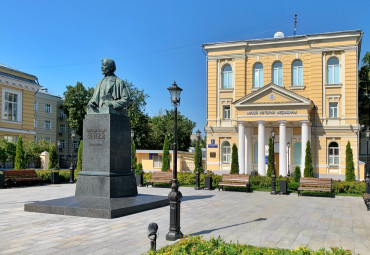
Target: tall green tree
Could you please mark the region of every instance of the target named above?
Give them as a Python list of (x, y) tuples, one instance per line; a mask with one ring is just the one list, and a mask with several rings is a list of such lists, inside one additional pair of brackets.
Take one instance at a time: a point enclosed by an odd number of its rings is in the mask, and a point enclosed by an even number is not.
[(36, 168), (39, 168), (41, 164), (40, 157), (40, 153), (42, 152), (38, 143), (33, 140), (26, 141), (23, 145), (25, 153), (25, 159), (26, 165), (30, 165)]
[(78, 150), (77, 161), (76, 170), (77, 170), (81, 171), (82, 169), (82, 165), (83, 149), (83, 141), (81, 140), (79, 144)]
[(299, 166), (296, 166), (294, 172), (294, 180), (295, 182), (299, 182), (299, 181), (301, 177), (301, 170)]
[(170, 163), (169, 146), (169, 142), (167, 137), (166, 135), (163, 146), (162, 164), (162, 171), (168, 171), (169, 168), (170, 170)]
[(306, 145), (305, 160), (304, 177), (313, 177), (313, 172), (312, 157), (310, 143), (310, 141), (307, 141)]
[[(167, 136), (170, 144), (173, 144), (174, 139), (174, 110), (165, 110), (165, 113), (160, 112), (159, 115), (155, 116), (150, 119), (151, 132), (150, 133), (150, 149), (161, 149), (166, 135)], [(196, 123), (192, 121), (183, 115), (178, 111), (177, 118), (177, 149), (183, 151), (187, 151), (191, 144), (191, 140), (190, 137), (194, 128)]]
[(133, 162), (131, 162), (133, 170), (135, 171), (136, 168), (137, 170), (137, 161), (136, 150), (135, 141), (132, 141), (131, 152), (131, 161)]
[(199, 172), (202, 173), (204, 172), (202, 161), (202, 154), (200, 141), (197, 140), (194, 156), (194, 165), (195, 167), (194, 172), (198, 171), (197, 170), (197, 167), (199, 167)]
[(345, 157), (346, 167), (345, 180), (348, 181), (355, 181), (354, 163), (353, 158), (353, 154), (349, 140), (346, 146), (346, 159)]
[(359, 80), (358, 98), (359, 116), (359, 121), (361, 125), (370, 126), (370, 107), (369, 109), (370, 103), (370, 52), (366, 52), (366, 53), (362, 60), (362, 64), (363, 64), (358, 74)]
[(95, 89), (91, 88), (86, 89), (81, 82), (76, 82), (78, 83), (74, 86), (69, 85), (65, 87), (67, 89), (64, 93), (64, 100), (61, 106), (62, 109), (67, 116), (67, 120), (68, 124), (71, 128), (75, 129), (77, 134), (82, 137), (83, 124), (83, 120), (86, 114), (86, 107), (93, 94), (94, 90)]
[(234, 143), (232, 147), (231, 166), (230, 174), (239, 174), (239, 170), (238, 155), (238, 150), (236, 144)]
[(274, 147), (273, 147), (274, 145), (273, 144), (272, 137), (269, 138), (268, 156), (268, 163), (267, 176), (270, 177), (271, 177), (272, 173), (272, 168), (274, 167), (273, 164), (274, 158), (273, 151)]
[(16, 149), (16, 154), (15, 158), (14, 169), (25, 169), (25, 161), (24, 157), (25, 153), (24, 153), (22, 137), (19, 134)]
[(58, 156), (56, 150), (56, 148), (54, 144), (51, 144), (50, 150), (49, 153), (49, 166), (48, 164), (49, 169), (59, 169), (58, 162)]

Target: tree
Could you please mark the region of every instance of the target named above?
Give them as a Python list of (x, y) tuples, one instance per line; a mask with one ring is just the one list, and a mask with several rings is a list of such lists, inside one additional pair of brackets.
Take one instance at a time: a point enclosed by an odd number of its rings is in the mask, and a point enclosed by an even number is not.
[(22, 138), (19, 134), (16, 149), (16, 153), (15, 160), (14, 169), (25, 169), (24, 151), (23, 146)]
[(306, 145), (305, 160), (304, 177), (313, 177), (313, 173), (312, 158), (310, 145), (310, 141), (307, 141)]
[(52, 144), (50, 148), (49, 157), (49, 166), (48, 164), (49, 169), (57, 169), (59, 168), (58, 163), (58, 156), (56, 150), (56, 148), (54, 144)]
[(346, 159), (345, 157), (346, 167), (345, 180), (348, 181), (355, 181), (354, 163), (353, 158), (353, 153), (350, 144), (349, 140), (346, 146)]
[(301, 170), (299, 166), (296, 166), (294, 172), (294, 180), (295, 182), (299, 182), (299, 180), (301, 177)]
[(83, 149), (83, 141), (81, 140), (79, 144), (78, 151), (77, 161), (76, 170), (81, 171), (82, 169), (82, 165)]
[(200, 141), (197, 140), (194, 156), (194, 162), (195, 167), (194, 172), (198, 169), (196, 168), (199, 167), (199, 172), (202, 173), (204, 172), (203, 168), (202, 159), (202, 154)]
[(232, 147), (232, 154), (231, 169), (230, 174), (239, 174), (239, 170), (238, 155), (238, 150), (236, 144), (234, 143)]
[(137, 163), (136, 148), (135, 143), (136, 142), (132, 141), (131, 154), (131, 161), (132, 167), (134, 170), (137, 169)]
[(272, 170), (274, 166), (273, 164), (274, 158), (273, 151), (274, 147), (273, 147), (274, 145), (273, 144), (272, 137), (270, 137), (269, 140), (268, 158), (268, 163), (267, 176), (270, 177), (271, 177), (272, 173)]
[(40, 146), (34, 140), (30, 140), (24, 143), (25, 159), (26, 166), (31, 166), (37, 168), (41, 166), (40, 153), (43, 151), (40, 151)]
[[(164, 115), (161, 111), (158, 116), (155, 116), (150, 119), (150, 125), (151, 129), (150, 136), (150, 149), (161, 149), (166, 135), (167, 136), (170, 144), (173, 144), (174, 139), (174, 110), (166, 110)], [(187, 151), (191, 144), (191, 140), (190, 137), (194, 128), (196, 123), (192, 121), (183, 115), (178, 111), (177, 118), (177, 146), (178, 150)]]
[(7, 161), (9, 161), (9, 163), (14, 163), (16, 154), (16, 146), (13, 142), (9, 142), (5, 139), (1, 139), (3, 140), (0, 140), (0, 146), (2, 149), (4, 153), (5, 154), (0, 155), (0, 159), (4, 166), (4, 168)]
[(169, 144), (167, 136), (166, 135), (163, 146), (162, 164), (162, 171), (168, 171), (169, 168), (170, 170), (170, 163), (169, 148)]
[(370, 111), (369, 107), (370, 103), (370, 52), (366, 52), (366, 53), (362, 60), (363, 65), (360, 70), (358, 74), (359, 80), (358, 98), (359, 116), (359, 120), (360, 124), (367, 126), (370, 126)]
[(93, 94), (94, 90), (93, 88), (86, 89), (81, 82), (77, 82), (75, 86), (68, 85), (66, 88), (66, 92), (64, 92), (64, 100), (61, 106), (62, 109), (67, 116), (67, 120), (68, 124), (71, 128), (75, 129), (77, 134), (82, 137), (83, 124), (83, 120), (86, 114), (86, 107)]

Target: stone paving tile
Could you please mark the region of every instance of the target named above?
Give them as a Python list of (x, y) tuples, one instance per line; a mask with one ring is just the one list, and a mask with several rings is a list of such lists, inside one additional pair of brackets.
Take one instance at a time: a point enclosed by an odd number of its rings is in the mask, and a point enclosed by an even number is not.
[[(294, 194), (287, 196), (272, 196), (267, 192), (256, 192), (250, 193), (226, 191), (196, 191), (192, 188), (180, 188), (184, 198), (181, 204), (181, 228), (184, 234), (202, 234), (205, 239), (221, 236), (227, 241), (232, 241), (259, 246), (287, 248), (292, 249), (303, 245), (315, 249), (339, 245), (362, 254), (369, 254), (370, 228), (370, 216), (360, 197), (315, 197), (305, 196), (299, 197)], [(73, 196), (76, 184), (62, 184), (0, 190), (0, 254), (140, 254), (149, 250), (149, 242), (146, 231), (149, 223), (156, 222), (159, 226), (158, 248), (172, 243), (165, 240), (169, 225), (169, 206), (110, 220), (24, 212), (23, 207), (24, 203)], [(145, 188), (139, 188), (139, 193), (159, 195), (168, 195), (169, 188)]]

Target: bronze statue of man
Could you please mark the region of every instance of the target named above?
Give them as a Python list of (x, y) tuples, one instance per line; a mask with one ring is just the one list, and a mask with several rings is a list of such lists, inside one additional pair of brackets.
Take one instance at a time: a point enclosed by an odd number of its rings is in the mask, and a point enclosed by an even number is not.
[(96, 113), (100, 113), (107, 112), (101, 109), (103, 108), (111, 108), (117, 111), (127, 108), (130, 102), (131, 97), (128, 89), (123, 80), (118, 77), (114, 74), (116, 67), (115, 62), (111, 59), (105, 57), (102, 61), (101, 71), (104, 76), (104, 78), (99, 81), (96, 87), (93, 95), (91, 99), (88, 104), (88, 108), (92, 109)]

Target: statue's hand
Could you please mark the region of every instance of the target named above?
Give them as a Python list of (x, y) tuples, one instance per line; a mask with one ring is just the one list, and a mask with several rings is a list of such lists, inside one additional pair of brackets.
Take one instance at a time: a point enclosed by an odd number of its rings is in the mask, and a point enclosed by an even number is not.
[(92, 101), (93, 102), (90, 101), (87, 106), (89, 108), (97, 108), (97, 106), (96, 102)]
[(104, 104), (109, 107), (114, 107), (113, 102), (109, 100), (105, 101), (104, 100)]

